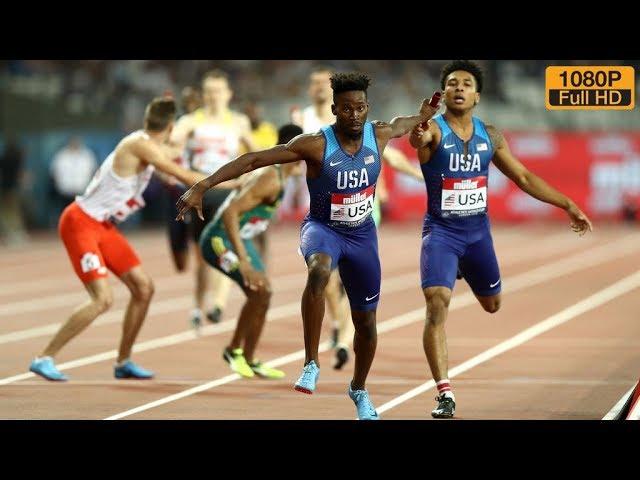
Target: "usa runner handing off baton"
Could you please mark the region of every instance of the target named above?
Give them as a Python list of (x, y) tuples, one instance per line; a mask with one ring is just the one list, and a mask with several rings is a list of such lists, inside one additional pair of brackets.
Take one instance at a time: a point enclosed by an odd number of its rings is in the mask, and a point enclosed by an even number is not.
[(296, 390), (311, 394), (315, 390), (319, 372), (318, 349), (325, 304), (325, 290), (331, 271), (338, 267), (349, 299), (356, 333), (354, 338), (355, 372), (347, 392), (356, 405), (359, 419), (377, 419), (378, 415), (365, 388), (365, 382), (374, 357), (377, 342), (376, 323), (376, 310), (380, 294), (380, 264), (378, 254), (377, 231), (371, 217), (376, 183), (380, 170), (380, 157), (389, 140), (404, 135), (433, 116), (437, 110), (439, 96), (435, 94), (430, 103), (425, 98), (417, 115), (395, 118), (389, 123), (367, 121), (368, 110), (367, 91), (370, 80), (365, 74), (334, 74), (330, 79), (333, 92), (332, 112), (336, 117), (335, 124), (322, 128), (318, 133), (300, 135), (285, 145), (279, 145), (270, 149), (242, 155), (187, 191), (178, 202), (179, 218), (194, 207), (201, 216), (201, 200), (205, 191), (219, 183), (264, 166), (305, 160), (307, 167), (307, 182), (310, 194), (310, 210), (301, 226), (301, 249), (308, 267), (308, 277), (302, 300), (305, 349), (305, 364), (302, 374), (294, 386)]

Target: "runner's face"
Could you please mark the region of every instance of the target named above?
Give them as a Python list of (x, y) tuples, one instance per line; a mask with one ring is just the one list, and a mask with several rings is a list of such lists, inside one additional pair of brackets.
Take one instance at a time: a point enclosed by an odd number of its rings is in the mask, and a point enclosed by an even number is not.
[(308, 93), (313, 103), (324, 103), (330, 100), (332, 92), (330, 79), (331, 73), (327, 71), (315, 72), (311, 74)]
[(368, 113), (368, 105), (365, 91), (348, 91), (336, 95), (332, 107), (332, 111), (336, 118), (336, 125), (339, 130), (346, 135), (357, 139), (362, 134), (364, 122), (366, 121)]
[(477, 87), (475, 79), (471, 73), (462, 70), (458, 70), (449, 74), (445, 82), (444, 99), (447, 109), (461, 112), (472, 109), (479, 100), (480, 96), (477, 92)]
[(222, 78), (207, 78), (203, 85), (203, 101), (208, 107), (212, 107), (216, 109), (222, 109), (227, 108), (232, 97), (232, 92), (226, 79)]

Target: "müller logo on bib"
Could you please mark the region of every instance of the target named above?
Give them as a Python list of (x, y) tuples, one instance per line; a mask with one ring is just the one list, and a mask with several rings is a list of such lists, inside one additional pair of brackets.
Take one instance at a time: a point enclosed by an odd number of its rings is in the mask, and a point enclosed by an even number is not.
[(448, 189), (461, 190), (465, 190), (476, 189), (481, 187), (486, 186), (486, 177), (475, 177), (477, 178), (465, 179), (445, 179), (443, 188)]
[(375, 188), (374, 184), (361, 191), (348, 194), (333, 193), (331, 197), (331, 220), (350, 222), (355, 222), (363, 219), (373, 211), (373, 203)]

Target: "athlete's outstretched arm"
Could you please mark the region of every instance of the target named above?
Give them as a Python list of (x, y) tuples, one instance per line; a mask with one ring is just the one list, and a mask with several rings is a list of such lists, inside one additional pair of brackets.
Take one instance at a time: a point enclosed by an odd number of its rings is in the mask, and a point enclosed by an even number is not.
[(556, 206), (565, 210), (571, 220), (571, 226), (572, 230), (582, 235), (593, 228), (590, 220), (576, 205), (571, 199), (552, 187), (541, 178), (531, 172), (511, 153), (507, 141), (499, 130), (492, 126), (487, 125), (487, 129), (494, 147), (494, 153), (493, 162), (497, 168), (515, 183), (520, 189), (539, 200)]
[(389, 146), (384, 150), (383, 158), (393, 169), (415, 178), (419, 180), (423, 180), (423, 176), (421, 170), (413, 165), (404, 154), (404, 153), (397, 149)]
[(168, 155), (168, 151), (164, 147), (159, 146), (148, 140), (141, 140), (135, 142), (131, 147), (134, 154), (147, 163), (155, 166), (157, 170), (176, 178), (187, 185), (193, 185), (205, 178), (205, 175), (201, 173), (184, 169), (170, 159)]
[[(174, 145), (164, 144), (159, 146), (159, 147), (166, 157), (171, 160), (178, 165), (186, 169), (180, 157), (181, 157), (182, 150)], [(164, 172), (157, 167), (154, 172), (155, 176), (166, 185), (171, 186), (181, 183), (176, 177)], [(203, 174), (201, 179), (205, 177)]]
[(411, 116), (402, 116), (396, 117), (389, 123), (377, 122), (376, 127), (376, 133), (381, 150), (384, 150), (388, 141), (392, 138), (400, 137), (413, 130), (416, 126), (429, 120), (438, 110), (441, 96), (440, 92), (435, 92), (431, 99), (424, 99), (418, 114)]
[(202, 220), (202, 197), (207, 190), (224, 181), (236, 178), (245, 173), (270, 165), (288, 163), (303, 160), (303, 153), (312, 135), (301, 135), (291, 140), (287, 145), (277, 145), (269, 149), (243, 154), (225, 165), (208, 177), (196, 184), (181, 196), (177, 203), (178, 215), (176, 219), (181, 220), (189, 209), (195, 208)]
[[(158, 145), (148, 140), (139, 139), (131, 147), (134, 154), (143, 160), (143, 161), (156, 167), (155, 174), (165, 183), (171, 185), (176, 183), (175, 179), (189, 187), (206, 178), (205, 174), (184, 168), (175, 161), (176, 156), (174, 156), (179, 150), (174, 147), (163, 145)], [(220, 188), (236, 188), (241, 184), (236, 179), (219, 185)]]

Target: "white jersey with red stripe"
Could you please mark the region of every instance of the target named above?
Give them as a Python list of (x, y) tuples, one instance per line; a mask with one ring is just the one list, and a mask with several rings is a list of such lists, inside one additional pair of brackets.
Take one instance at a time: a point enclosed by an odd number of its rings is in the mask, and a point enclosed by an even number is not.
[(236, 116), (231, 110), (225, 114), (220, 122), (210, 122), (201, 108), (192, 113), (196, 125), (188, 142), (188, 148), (191, 153), (191, 167), (199, 172), (210, 175), (238, 156), (240, 145), (240, 133)]
[[(123, 178), (117, 175), (113, 170), (113, 164), (115, 157), (115, 151), (112, 151), (97, 171), (82, 196), (76, 196), (76, 201), (82, 210), (96, 220), (102, 222), (110, 219), (121, 223), (134, 212), (145, 206), (142, 195), (147, 187), (155, 169), (154, 165), (149, 165), (138, 174)], [(138, 135), (148, 137), (143, 131), (138, 131), (131, 134), (127, 138)]]

